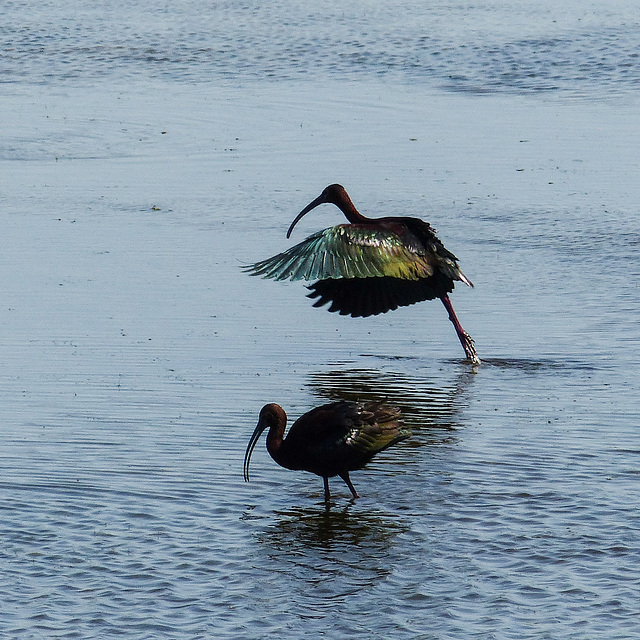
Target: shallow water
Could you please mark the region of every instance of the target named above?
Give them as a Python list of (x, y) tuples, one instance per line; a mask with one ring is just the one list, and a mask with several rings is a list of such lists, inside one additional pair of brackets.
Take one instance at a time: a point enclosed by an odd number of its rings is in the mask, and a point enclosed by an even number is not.
[[(293, 4), (91, 5), (69, 17), (53, 3), (10, 2), (3, 22), (0, 162), (2, 204), (0, 386), (3, 426), (0, 459), (0, 629), (6, 638), (255, 638), (274, 637), (515, 638), (635, 638), (640, 630), (638, 331), (639, 164), (637, 18), (626, 3), (566, 5), (376, 3), (349, 9), (326, 1), (311, 12)], [(245, 276), (239, 267), (291, 246), (283, 235), (295, 214), (327, 185), (341, 181), (364, 214), (417, 214), (433, 224), (476, 287), (458, 287), (451, 297), (462, 323), (476, 341), (483, 365), (469, 368), (442, 305), (430, 302), (359, 322), (312, 308), (301, 283), (278, 283)], [(339, 480), (330, 481), (335, 499), (325, 508), (320, 478), (278, 468), (260, 444), (252, 458), (252, 482), (242, 482), (242, 457), (262, 404), (276, 400), (295, 418), (315, 405), (338, 398), (385, 399), (401, 407), (413, 438), (385, 452), (352, 478), (363, 498), (353, 502)], [(293, 241), (341, 220), (337, 210), (322, 206), (297, 225)]]

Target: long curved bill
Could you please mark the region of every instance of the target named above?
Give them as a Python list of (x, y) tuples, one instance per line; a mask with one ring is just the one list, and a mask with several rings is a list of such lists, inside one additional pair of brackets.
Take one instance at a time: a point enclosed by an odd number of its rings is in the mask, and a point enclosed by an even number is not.
[(286, 237), (289, 238), (295, 226), (303, 216), (313, 209), (319, 205), (327, 202), (327, 198), (324, 191), (324, 192), (309, 204), (299, 213), (291, 224), (287, 232)]
[(254, 449), (261, 435), (267, 426), (260, 420), (253, 433), (248, 444), (245, 454), (244, 461), (244, 479), (247, 483), (249, 480), (249, 465), (251, 456)]

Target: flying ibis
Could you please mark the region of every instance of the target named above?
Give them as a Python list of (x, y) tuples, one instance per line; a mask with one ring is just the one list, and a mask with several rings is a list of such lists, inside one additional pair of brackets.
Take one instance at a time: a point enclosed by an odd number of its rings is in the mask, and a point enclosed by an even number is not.
[(320, 204), (329, 203), (336, 205), (345, 215), (349, 223), (337, 225), (318, 232), (280, 254), (246, 267), (250, 274), (281, 280), (287, 279), (317, 281), (310, 285), (308, 297), (317, 299), (313, 305), (317, 307), (330, 303), (328, 310), (353, 317), (364, 317), (380, 314), (422, 301), (440, 298), (454, 326), (467, 358), (473, 364), (480, 363), (473, 340), (460, 324), (448, 294), (453, 291), (456, 280), (473, 287), (472, 283), (460, 270), (456, 256), (445, 248), (429, 224), (415, 217), (399, 217), (367, 218), (358, 211), (344, 188), (338, 184), (331, 184), (297, 215), (286, 233), (289, 238), (295, 226), (302, 217)]

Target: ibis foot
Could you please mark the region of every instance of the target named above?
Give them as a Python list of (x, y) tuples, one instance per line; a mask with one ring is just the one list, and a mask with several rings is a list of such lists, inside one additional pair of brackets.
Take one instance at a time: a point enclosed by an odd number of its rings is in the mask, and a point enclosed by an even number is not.
[(469, 334), (464, 331), (459, 337), (464, 350), (468, 360), (471, 364), (476, 365), (482, 364), (478, 355), (476, 350), (474, 341)]

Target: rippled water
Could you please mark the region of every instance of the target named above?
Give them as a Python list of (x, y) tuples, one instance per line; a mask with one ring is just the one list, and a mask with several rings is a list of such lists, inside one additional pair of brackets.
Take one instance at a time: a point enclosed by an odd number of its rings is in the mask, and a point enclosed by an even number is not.
[(181, 81), (205, 82), (213, 76), (250, 79), (341, 76), (363, 80), (388, 76), (415, 82), (433, 82), (448, 89), (477, 92), (510, 91), (567, 91), (596, 94), (637, 89), (640, 82), (639, 20), (636, 5), (618, 0), (576, 2), (559, 5), (554, 1), (465, 3), (451, 2), (426, 3), (414, 0), (357, 3), (347, 6), (334, 0), (324, 0), (309, 6), (290, 0), (271, 2), (109, 2), (97, 7), (91, 5), (70, 14), (66, 6), (56, 2), (36, 2), (7, 1), (0, 30), (3, 79), (8, 82), (96, 79), (117, 75), (134, 78), (152, 76)]
[[(639, 220), (638, 17), (629, 3), (361, 3), (356, 5), (279, 3), (97, 3), (71, 11), (57, 3), (5, 2), (0, 30), (1, 366), (2, 445), (0, 449), (0, 632), (6, 638), (369, 638), (636, 638), (640, 630), (638, 335)], [(474, 336), (483, 364), (474, 371), (461, 361), (462, 352), (441, 304), (429, 302), (359, 322), (312, 308), (301, 283), (278, 283), (245, 276), (239, 267), (290, 246), (284, 235), (293, 216), (331, 182), (342, 181), (364, 214), (408, 213), (429, 219), (477, 287), (456, 289), (452, 298), (463, 325)], [(352, 502), (345, 486), (333, 481), (334, 501), (326, 508), (319, 477), (278, 468), (260, 444), (252, 459), (252, 482), (242, 482), (242, 457), (262, 404), (276, 400), (293, 416), (336, 398), (386, 399), (400, 407), (413, 437), (382, 454), (352, 478), (363, 498)], [(337, 211), (322, 206), (297, 225), (293, 240), (341, 220)]]

